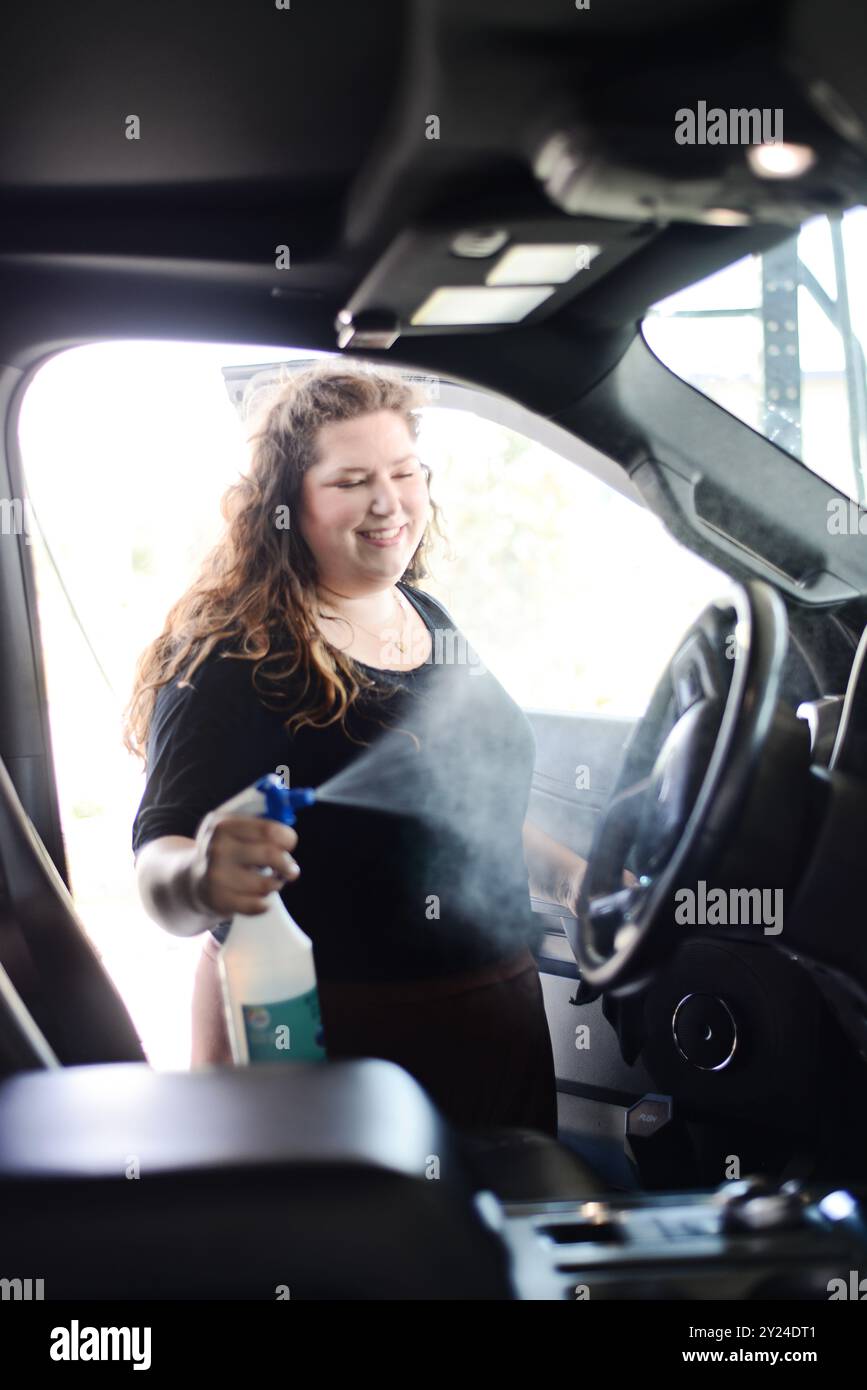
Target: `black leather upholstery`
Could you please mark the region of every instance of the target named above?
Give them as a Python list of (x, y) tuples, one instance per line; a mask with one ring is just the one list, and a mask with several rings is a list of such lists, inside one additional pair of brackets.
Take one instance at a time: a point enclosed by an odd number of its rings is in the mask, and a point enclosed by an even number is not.
[(145, 1053), (123, 1001), (78, 918), (73, 900), (23, 807), (4, 764), (0, 758), (0, 965), (58, 1060), (64, 1065), (145, 1060)]
[(507, 1252), (476, 1209), (474, 1190), (451, 1132), (414, 1078), (390, 1062), (370, 1060), (160, 1074), (143, 1065), (123, 1064), (24, 1073), (0, 1084), (0, 1207), (3, 1211), (3, 1256), (6, 1273), (45, 1278), (45, 1298), (275, 1298), (282, 1285), (301, 1298), (509, 1298)]

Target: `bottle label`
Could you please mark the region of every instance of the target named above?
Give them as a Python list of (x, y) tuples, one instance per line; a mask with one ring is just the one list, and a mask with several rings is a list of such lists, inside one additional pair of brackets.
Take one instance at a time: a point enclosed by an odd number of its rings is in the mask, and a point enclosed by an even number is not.
[(286, 1000), (273, 1003), (242, 1006), (245, 1031), (251, 1064), (263, 1062), (326, 1061), (317, 988), (313, 987), (309, 992)]

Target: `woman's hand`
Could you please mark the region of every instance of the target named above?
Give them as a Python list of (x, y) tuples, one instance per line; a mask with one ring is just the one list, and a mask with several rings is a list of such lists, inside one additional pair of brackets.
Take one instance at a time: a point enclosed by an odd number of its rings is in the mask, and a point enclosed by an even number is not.
[[(575, 870), (570, 879), (569, 888), (566, 905), (573, 916), (578, 917), (577, 909), (584, 877), (588, 866), (586, 861), (581, 861), (580, 867)], [(628, 888), (635, 887), (638, 881), (631, 871), (624, 868), (622, 872), (622, 886)]]
[[(528, 882), (531, 896), (555, 903), (576, 917), (583, 882), (588, 866), (587, 861), (566, 846), (554, 839), (528, 819), (523, 824), (523, 840), (525, 860), (528, 870)], [(623, 869), (623, 887), (634, 887), (637, 881), (630, 871)]]
[(583, 882), (588, 866), (587, 860), (579, 859), (569, 878), (567, 892), (563, 904), (572, 915), (577, 917), (577, 907), (580, 897)]
[[(247, 815), (219, 815), (213, 811), (204, 818), (199, 828), (187, 870), (187, 884), (193, 908), (223, 920), (237, 914), (260, 915), (267, 910), (266, 897), (299, 876), (301, 870), (290, 853), (297, 845), (298, 837), (295, 828), (262, 817)], [(263, 875), (259, 870), (261, 865), (271, 871)]]

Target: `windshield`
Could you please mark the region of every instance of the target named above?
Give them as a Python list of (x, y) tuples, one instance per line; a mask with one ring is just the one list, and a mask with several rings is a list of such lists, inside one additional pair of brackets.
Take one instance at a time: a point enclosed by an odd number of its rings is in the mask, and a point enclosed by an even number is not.
[(863, 504), (867, 495), (867, 379), (863, 344), (867, 339), (867, 209), (859, 207), (842, 216), (818, 217), (805, 224), (799, 233), (762, 255), (748, 257), (655, 305), (643, 323), (644, 336), (651, 349), (673, 372), (798, 459), (840, 491)]

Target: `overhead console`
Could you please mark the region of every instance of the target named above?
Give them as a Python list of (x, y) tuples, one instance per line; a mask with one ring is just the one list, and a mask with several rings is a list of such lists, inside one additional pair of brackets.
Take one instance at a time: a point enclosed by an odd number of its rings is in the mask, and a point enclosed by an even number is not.
[(523, 208), (513, 197), (494, 200), (464, 199), (459, 211), (445, 211), (415, 222), (396, 237), (349, 298), (335, 322), (338, 348), (388, 349), (400, 338), (496, 329), (549, 316), (587, 290), (653, 238), (657, 229), (637, 222), (571, 217), (541, 204), (542, 199), (525, 199)]

